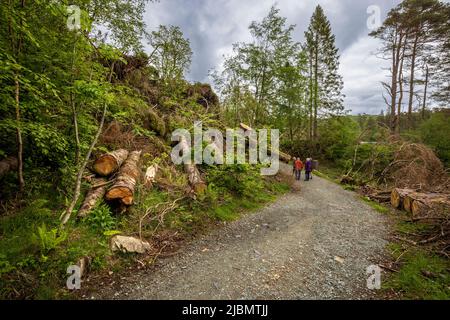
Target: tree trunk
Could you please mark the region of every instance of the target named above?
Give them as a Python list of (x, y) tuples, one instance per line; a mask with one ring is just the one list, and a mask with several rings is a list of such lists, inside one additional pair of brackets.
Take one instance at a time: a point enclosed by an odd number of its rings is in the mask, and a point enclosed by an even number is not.
[(426, 193), (416, 192), (412, 192), (405, 196), (404, 200), (403, 207), (407, 212), (411, 213), (412, 211), (412, 205), (414, 201), (419, 200), (419, 201), (423, 199), (431, 199), (442, 198), (443, 196), (442, 194), (436, 193)]
[(403, 31), (399, 31), (397, 28), (392, 48), (392, 65), (390, 93), (391, 99), (391, 103), (390, 107), (391, 111), (390, 127), (392, 135), (398, 132), (397, 126), (398, 122), (397, 118), (400, 115), (396, 115), (397, 95), (397, 90), (399, 75), (398, 76), (399, 70), (400, 62), (403, 39)]
[[(396, 128), (396, 134), (400, 136), (400, 125), (401, 109), (403, 97), (403, 69), (406, 46), (406, 41), (407, 37), (405, 37), (405, 41), (400, 58), (400, 65), (398, 75), (399, 96), (397, 107)], [(401, 42), (400, 45), (402, 46)]]
[(76, 204), (80, 195), (81, 182), (84, 170), (85, 170), (93, 149), (97, 142), (101, 132), (103, 128), (105, 118), (107, 110), (106, 102), (103, 109), (102, 117), (96, 134), (91, 144), (83, 162), (83, 163), (78, 172), (77, 178), (74, 191), (74, 195), (72, 200), (68, 207), (61, 217), (61, 225), (65, 225), (69, 219)]
[(427, 197), (416, 200), (413, 201), (411, 207), (411, 211), (414, 217), (422, 216), (426, 216), (432, 214), (437, 214), (448, 213), (450, 209), (450, 199), (449, 195), (443, 195), (439, 197)]
[(426, 66), (425, 83), (424, 92), (422, 108), (422, 119), (425, 119), (425, 112), (426, 106), (427, 92), (429, 76), (429, 68), (427, 64)]
[[(107, 182), (106, 178), (100, 178), (96, 179), (93, 179), (93, 186), (88, 192), (78, 212), (77, 217), (82, 218), (86, 217), (89, 213), (105, 195), (107, 187), (106, 182)], [(96, 185), (101, 185), (97, 187)]]
[[(199, 172), (195, 164), (191, 163), (184, 163), (184, 170), (188, 177), (189, 182), (193, 189), (195, 193), (200, 193), (200, 194), (204, 192), (206, 188), (206, 183), (202, 180)], [(180, 146), (182, 150), (190, 150), (190, 146), (188, 145), (187, 140), (183, 137), (185, 136), (181, 136), (180, 142)]]
[(23, 144), (21, 128), (21, 123), (20, 100), (20, 86), (18, 74), (16, 72), (15, 81), (15, 88), (16, 122), (17, 146), (17, 156), (18, 162), (17, 169), (18, 175), (19, 189), (21, 193), (24, 191), (24, 186), (25, 184), (23, 174)]
[(141, 154), (141, 151), (132, 151), (129, 155), (124, 164), (120, 167), (118, 175), (116, 180), (112, 187), (107, 191), (106, 196), (106, 200), (112, 200), (117, 199), (121, 201), (124, 205), (131, 205), (133, 202), (133, 197), (136, 184), (140, 176), (139, 162)]
[(309, 71), (310, 79), (309, 84), (310, 88), (309, 95), (309, 139), (312, 140), (313, 124), (313, 76), (312, 56), (313, 54), (311, 49), (309, 60), (310, 73)]
[(409, 92), (408, 109), (408, 126), (411, 127), (412, 121), (412, 109), (414, 92), (415, 70), (415, 66), (417, 49), (417, 45), (419, 37), (419, 32), (420, 31), (416, 30), (415, 37), (412, 49), (411, 63), (410, 74)]
[(317, 141), (317, 124), (318, 104), (318, 44), (317, 35), (316, 38), (315, 58), (314, 73), (314, 105), (313, 126), (313, 141)]
[(119, 149), (112, 152), (105, 154), (101, 156), (94, 162), (93, 169), (96, 173), (102, 176), (108, 176), (118, 170), (122, 164), (127, 158), (129, 153), (126, 149)]
[(406, 189), (394, 188), (391, 193), (391, 205), (395, 208), (397, 208), (402, 209), (403, 207), (404, 198), (409, 194), (415, 191), (411, 189)]

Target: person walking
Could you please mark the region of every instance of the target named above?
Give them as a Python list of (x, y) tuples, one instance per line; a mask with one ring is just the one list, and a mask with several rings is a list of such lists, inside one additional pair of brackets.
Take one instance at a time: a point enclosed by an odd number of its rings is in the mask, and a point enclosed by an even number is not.
[(301, 170), (302, 170), (304, 166), (300, 158), (296, 158), (296, 160), (294, 162), (294, 169), (296, 180), (299, 181), (301, 180)]
[(312, 165), (312, 160), (311, 158), (307, 158), (305, 164), (305, 181), (309, 181), (311, 179)]
[(295, 163), (297, 159), (296, 157), (293, 157), (293, 161), (292, 168), (293, 169), (292, 174), (295, 175)]

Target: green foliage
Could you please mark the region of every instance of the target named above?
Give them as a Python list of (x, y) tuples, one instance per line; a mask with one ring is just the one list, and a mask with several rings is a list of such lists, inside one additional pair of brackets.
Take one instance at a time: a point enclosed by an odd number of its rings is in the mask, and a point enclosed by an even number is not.
[(243, 197), (251, 199), (256, 198), (259, 192), (261, 192), (264, 186), (258, 166), (254, 166), (247, 164), (236, 164), (232, 165), (223, 165), (215, 167), (211, 167), (208, 171), (207, 180), (207, 184), (213, 183), (218, 189), (225, 190), (239, 197)]
[(108, 205), (103, 202), (101, 202), (93, 209), (85, 219), (86, 224), (94, 230), (103, 233), (106, 231), (110, 231), (117, 227), (117, 223), (116, 219), (112, 215), (111, 211)]
[(442, 161), (447, 165), (445, 166), (450, 166), (450, 113), (443, 111), (441, 112), (434, 112), (429, 119), (422, 124), (420, 128), (420, 133), (424, 142), (433, 148)]
[(337, 161), (347, 157), (349, 148), (355, 145), (358, 136), (360, 132), (356, 121), (349, 117), (344, 117), (333, 117), (320, 122), (320, 131), (319, 144), (323, 152), (325, 159)]
[[(310, 113), (317, 122), (317, 113), (324, 112), (330, 114), (340, 113), (344, 110), (342, 88), (343, 90), (343, 82), (342, 77), (339, 73), (339, 59), (338, 50), (335, 44), (335, 37), (332, 32), (330, 23), (322, 7), (317, 5), (310, 21), (308, 29), (305, 33), (305, 50), (308, 55), (309, 61), (309, 72), (308, 76), (310, 81), (308, 91), (311, 108)], [(313, 125), (313, 131), (315, 130)]]
[(223, 73), (213, 73), (216, 85), (219, 89), (224, 100), (226, 118), (231, 120), (230, 125), (237, 125), (241, 120), (252, 126), (263, 124), (270, 124), (277, 121), (283, 124), (282, 130), (288, 127), (290, 131), (298, 131), (299, 110), (305, 107), (304, 94), (306, 87), (304, 73), (306, 66), (306, 60), (299, 43), (292, 40), (294, 29), (294, 25), (287, 25), (287, 19), (280, 15), (280, 10), (273, 5), (267, 15), (260, 21), (253, 21), (249, 27), (252, 37), (252, 41), (247, 43), (236, 43), (233, 47), (233, 55), (225, 60)]
[(39, 245), (43, 258), (52, 250), (56, 248), (63, 242), (67, 239), (67, 234), (64, 230), (53, 228), (47, 231), (47, 225), (43, 224), (39, 227), (37, 227), (37, 232), (33, 234), (32, 238), (35, 243)]
[(182, 79), (183, 73), (188, 70), (191, 62), (192, 53), (189, 40), (184, 38), (182, 31), (178, 26), (166, 26), (160, 25), (158, 30), (151, 33), (148, 38), (149, 42), (153, 49), (151, 56), (150, 63), (155, 66), (158, 71), (160, 78), (168, 82), (178, 81)]

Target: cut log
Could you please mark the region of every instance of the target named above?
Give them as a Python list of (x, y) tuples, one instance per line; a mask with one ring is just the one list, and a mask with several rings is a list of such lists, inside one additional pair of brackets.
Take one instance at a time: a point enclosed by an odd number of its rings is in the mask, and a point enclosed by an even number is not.
[(402, 209), (405, 196), (415, 191), (414, 190), (408, 189), (406, 189), (394, 188), (391, 193), (391, 205), (395, 208)]
[(206, 189), (206, 187), (207, 187), (205, 183), (202, 179), (198, 170), (195, 164), (184, 164), (184, 169), (188, 176), (189, 181), (195, 193), (199, 194), (203, 193)]
[(0, 179), (10, 171), (17, 170), (18, 164), (17, 158), (8, 156), (10, 157), (8, 157), (0, 161)]
[(151, 188), (154, 181), (156, 177), (157, 169), (158, 171), (158, 165), (154, 164), (147, 168), (144, 179), (144, 184), (147, 188)]
[(404, 199), (403, 206), (404, 210), (410, 213), (412, 212), (412, 204), (415, 200), (428, 199), (438, 198), (442, 197), (442, 194), (434, 193), (433, 193), (432, 193), (410, 192), (412, 193), (407, 194)]
[[(191, 186), (195, 193), (199, 194), (203, 193), (206, 189), (206, 184), (202, 179), (200, 174), (195, 164), (191, 163), (184, 163), (184, 170), (187, 175), (188, 175), (188, 179)], [(181, 136), (180, 141), (180, 147), (184, 150), (190, 150), (190, 146), (188, 145), (187, 140), (183, 137), (185, 136)]]
[(115, 182), (107, 192), (106, 197), (107, 200), (119, 200), (125, 205), (131, 205), (133, 202), (133, 197), (135, 186), (140, 176), (140, 172), (138, 164), (141, 156), (141, 151), (132, 151), (129, 155), (122, 166), (120, 167), (119, 172), (117, 178)]
[(116, 171), (120, 168), (122, 164), (127, 158), (129, 154), (127, 150), (123, 149), (119, 149), (112, 152), (105, 154), (101, 156), (94, 162), (93, 169), (96, 173), (102, 176), (108, 176)]
[(390, 195), (374, 194), (370, 194), (368, 195), (367, 195), (370, 199), (381, 203), (385, 203), (390, 202), (391, 197)]
[(106, 182), (107, 182), (106, 178), (98, 178), (93, 180), (93, 186), (88, 192), (84, 200), (82, 205), (79, 210), (77, 216), (78, 218), (82, 218), (86, 217), (89, 213), (104, 196), (106, 192), (107, 186)]
[(412, 202), (411, 209), (412, 215), (415, 217), (422, 216), (426, 216), (430, 213), (440, 213), (440, 211), (445, 211), (450, 212), (450, 199), (448, 195), (443, 195), (440, 197), (428, 197), (419, 199)]

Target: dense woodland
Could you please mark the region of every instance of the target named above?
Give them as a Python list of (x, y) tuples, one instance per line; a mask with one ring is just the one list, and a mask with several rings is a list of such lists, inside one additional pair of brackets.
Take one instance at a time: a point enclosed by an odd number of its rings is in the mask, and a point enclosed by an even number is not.
[[(109, 244), (112, 236), (125, 235), (138, 239), (148, 255), (138, 261), (150, 266), (159, 255), (177, 250), (181, 242), (219, 222), (236, 219), (240, 212), (257, 207), (289, 189), (287, 177), (261, 177), (258, 166), (237, 164), (233, 165), (185, 167), (173, 164), (170, 158), (172, 132), (178, 128), (193, 129), (193, 121), (202, 121), (204, 127), (234, 128), (243, 123), (255, 128), (280, 128), (282, 151), (294, 156), (313, 157), (337, 173), (342, 181), (353, 188), (387, 190), (394, 187), (418, 189), (428, 192), (449, 192), (448, 168), (450, 164), (450, 26), (450, 6), (438, 0), (406, 0), (390, 11), (382, 26), (370, 34), (383, 42), (378, 55), (391, 63), (389, 80), (379, 85), (386, 102), (380, 115), (352, 115), (345, 109), (342, 78), (339, 72), (339, 54), (325, 10), (318, 5), (312, 16), (302, 44), (293, 40), (294, 25), (289, 25), (275, 5), (264, 19), (250, 24), (251, 43), (234, 43), (232, 55), (224, 57), (224, 66), (211, 72), (212, 84), (190, 83), (184, 79), (193, 55), (189, 41), (178, 26), (164, 26), (148, 31), (142, 18), (147, 0), (86, 0), (64, 1), (38, 0), (9, 0), (0, 2), (0, 297), (5, 298), (63, 298), (71, 295), (64, 289), (67, 265), (88, 263), (92, 273), (137, 265), (136, 258), (114, 253)], [(80, 8), (80, 29), (68, 25)], [(129, 193), (120, 193), (125, 184)], [(144, 43), (152, 49), (144, 51)], [(439, 247), (447, 255), (448, 248)]]

